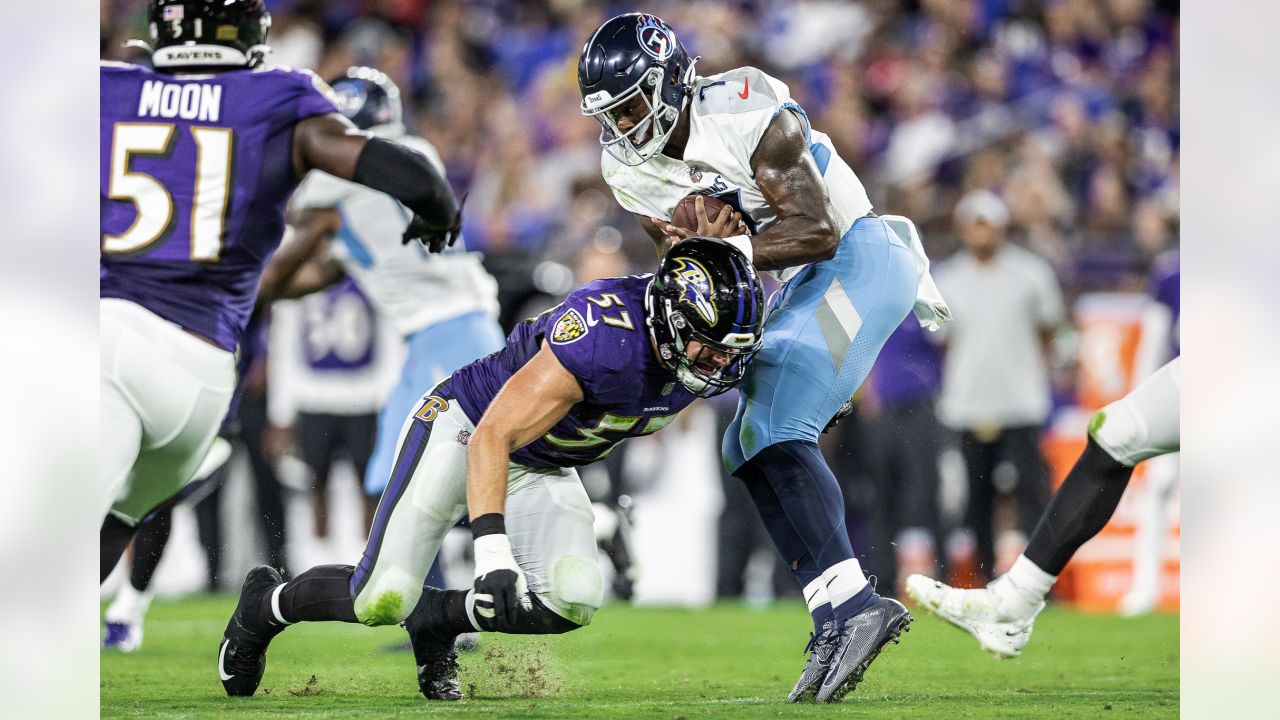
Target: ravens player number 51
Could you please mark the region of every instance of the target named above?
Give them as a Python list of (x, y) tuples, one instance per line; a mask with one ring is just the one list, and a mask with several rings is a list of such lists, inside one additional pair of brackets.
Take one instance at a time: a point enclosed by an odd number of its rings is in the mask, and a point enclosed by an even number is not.
[(234, 355), (252, 309), (259, 277), (282, 238), (284, 204), (306, 171), (315, 168), (389, 194), (414, 211), (406, 234), (439, 250), (452, 243), (461, 221), (457, 202), (439, 172), (422, 155), (359, 130), (337, 111), (330, 89), (312, 73), (264, 65), (270, 17), (262, 0), (152, 0), (148, 8), (152, 68), (104, 61), (100, 71), (100, 152), (101, 504), (105, 517), (100, 540), (103, 578), (120, 557), (139, 520), (190, 481), (223, 419), (235, 384)]

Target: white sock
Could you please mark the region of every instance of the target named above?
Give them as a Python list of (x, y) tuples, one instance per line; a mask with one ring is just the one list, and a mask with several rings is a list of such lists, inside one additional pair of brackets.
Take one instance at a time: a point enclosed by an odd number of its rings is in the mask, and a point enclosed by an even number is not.
[(121, 585), (115, 597), (105, 613), (105, 619), (109, 622), (133, 622), (140, 621), (147, 611), (153, 593), (137, 591), (127, 579)]
[(804, 587), (803, 594), (806, 600), (807, 607), (811, 614), (821, 606), (830, 604), (830, 600), (824, 578), (820, 576), (812, 581)]
[(284, 625), (292, 624), (284, 618), (280, 609), (280, 595), (286, 583), (282, 583), (273, 590), (271, 596), (271, 610), (274, 617), (277, 621)]
[(1047, 595), (1057, 578), (1041, 569), (1024, 555), (1020, 555), (1007, 573), (991, 584), (997, 593), (1009, 595), (1017, 595), (1022, 601), (1036, 605)]
[(475, 614), (475, 591), (473, 589), (467, 592), (464, 605), (467, 617), (472, 626), (476, 632), (484, 632), (479, 624)]
[(837, 608), (867, 586), (868, 582), (856, 558), (851, 558), (834, 565), (823, 571), (822, 578), (825, 583), (830, 602), (833, 608)]

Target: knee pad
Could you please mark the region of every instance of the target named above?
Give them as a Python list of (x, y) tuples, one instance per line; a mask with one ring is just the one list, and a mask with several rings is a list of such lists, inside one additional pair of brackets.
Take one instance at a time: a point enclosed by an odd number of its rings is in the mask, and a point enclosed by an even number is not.
[(1180, 376), (1179, 359), (1175, 358), (1137, 386), (1124, 397), (1105, 407), (1094, 416), (1089, 425), (1089, 435), (1116, 460), (1130, 466), (1149, 458), (1178, 451), (1180, 444), (1179, 399)]
[(550, 591), (544, 598), (559, 615), (578, 626), (588, 625), (603, 601), (603, 577), (595, 560), (573, 555), (564, 555), (556, 561), (551, 572)]
[(356, 618), (363, 624), (370, 626), (392, 625), (403, 622), (417, 604), (422, 592), (422, 578), (415, 579), (399, 568), (389, 568), (382, 570), (365, 585), (354, 599), (354, 607)]
[(1149, 427), (1133, 406), (1129, 398), (1125, 397), (1103, 408), (1092, 416), (1088, 428), (1089, 436), (1116, 461), (1124, 465), (1131, 467), (1143, 460), (1158, 454), (1151, 448)]

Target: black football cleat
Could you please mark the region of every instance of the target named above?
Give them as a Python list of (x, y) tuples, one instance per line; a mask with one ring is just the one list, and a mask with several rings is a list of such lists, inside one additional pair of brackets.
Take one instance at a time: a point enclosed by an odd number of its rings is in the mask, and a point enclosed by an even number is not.
[(218, 673), (227, 696), (252, 696), (258, 687), (265, 671), (265, 652), (272, 638), (284, 628), (262, 612), (264, 597), (282, 582), (280, 574), (273, 568), (264, 565), (251, 568), (245, 579), (238, 604), (224, 632), (218, 655)]
[(429, 700), (458, 701), (465, 697), (461, 690), (458, 674), (457, 654), (455, 648), (456, 637), (442, 637), (428, 629), (422, 617), (424, 613), (414, 611), (403, 624), (409, 635), (415, 661), (419, 691)]
[(904, 606), (893, 598), (880, 597), (861, 612), (840, 622), (838, 642), (827, 675), (815, 697), (816, 702), (825, 703), (840, 700), (861, 682), (868, 667), (889, 642), (897, 643), (901, 633), (909, 630), (909, 625), (913, 618)]
[(816, 634), (811, 633), (810, 640), (806, 650), (809, 654), (801, 675), (787, 699), (788, 703), (811, 701), (826, 677), (831, 664), (831, 660), (838, 643), (839, 637), (835, 620), (830, 618), (823, 624), (820, 632)]

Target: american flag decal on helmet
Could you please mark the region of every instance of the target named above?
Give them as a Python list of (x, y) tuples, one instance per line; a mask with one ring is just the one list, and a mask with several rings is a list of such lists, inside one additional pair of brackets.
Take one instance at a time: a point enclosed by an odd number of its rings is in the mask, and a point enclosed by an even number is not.
[(162, 13), (162, 20), (167, 22), (183, 20), (185, 15), (185, 8), (181, 5), (170, 5), (164, 7)]

